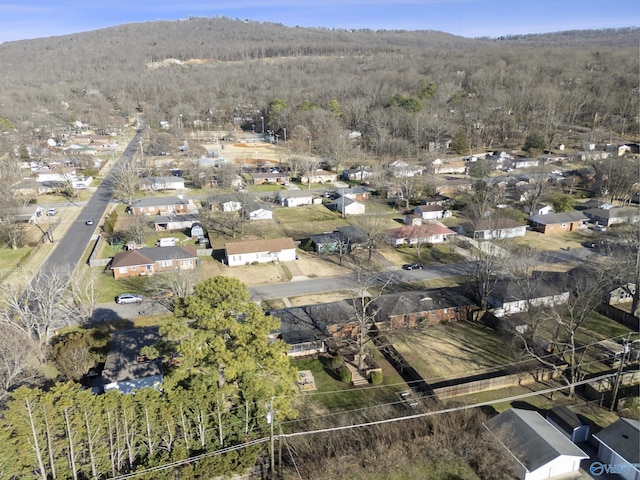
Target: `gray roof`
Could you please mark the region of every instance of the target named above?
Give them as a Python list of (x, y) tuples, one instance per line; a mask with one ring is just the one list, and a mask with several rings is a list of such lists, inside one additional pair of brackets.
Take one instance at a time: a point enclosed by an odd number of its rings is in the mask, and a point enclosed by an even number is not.
[(527, 280), (523, 279), (521, 283), (513, 279), (505, 279), (497, 281), (491, 292), (490, 296), (503, 302), (510, 302), (531, 299), (542, 298), (559, 295), (569, 291), (559, 275), (554, 276), (550, 275), (544, 275), (536, 273), (531, 280)]
[(597, 440), (606, 445), (629, 463), (640, 464), (640, 449), (639, 445), (640, 439), (640, 421), (635, 419), (621, 418), (598, 433), (593, 435)]
[(611, 218), (631, 218), (640, 216), (640, 209), (635, 207), (617, 207), (615, 208), (606, 209), (598, 208), (584, 210), (583, 213), (590, 218), (595, 217), (610, 219)]
[(563, 223), (568, 223), (589, 220), (582, 212), (574, 211), (547, 214), (545, 215), (534, 215), (529, 217), (529, 220), (538, 224), (545, 225)]
[(171, 246), (166, 247), (160, 247), (137, 249), (136, 251), (148, 258), (154, 261), (171, 260), (176, 260), (196, 258), (197, 254), (193, 247)]
[(175, 215), (160, 215), (154, 217), (154, 224), (158, 225), (159, 224), (163, 224), (177, 222), (196, 222), (200, 219), (198, 214), (177, 214)]
[(402, 315), (439, 310), (447, 308), (451, 308), (475, 305), (475, 302), (469, 299), (460, 292), (451, 288), (441, 289), (415, 291), (410, 291), (380, 296), (371, 303), (371, 307), (377, 310), (375, 320), (380, 322), (388, 320), (391, 316)]
[(270, 312), (271, 315), (280, 319), (281, 323), (279, 331), (284, 341), (289, 344), (296, 344), (318, 340), (324, 340), (331, 336), (328, 331), (328, 327), (345, 323), (354, 318), (354, 313), (353, 309), (349, 303), (345, 301), (327, 303), (274, 310)]
[(486, 423), (487, 428), (499, 439), (528, 471), (532, 472), (561, 456), (569, 456), (585, 459), (590, 457), (535, 411), (512, 408), (490, 419)]
[(105, 384), (143, 378), (162, 374), (162, 365), (161, 360), (139, 362), (140, 351), (142, 347), (155, 345), (160, 339), (158, 327), (145, 328), (116, 331), (112, 333), (111, 342), (102, 374)]
[(176, 196), (169, 196), (165, 197), (158, 197), (146, 198), (135, 200), (131, 203), (131, 208), (137, 208), (150, 207), (170, 205), (188, 205), (189, 201), (184, 198), (180, 198)]
[(299, 198), (312, 197), (317, 196), (316, 192), (305, 190), (287, 190), (278, 192), (277, 196), (280, 198)]

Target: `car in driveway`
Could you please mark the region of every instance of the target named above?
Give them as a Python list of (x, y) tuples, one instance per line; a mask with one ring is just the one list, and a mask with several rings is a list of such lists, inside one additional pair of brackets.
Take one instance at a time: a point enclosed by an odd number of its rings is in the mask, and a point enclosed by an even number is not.
[(143, 297), (140, 295), (133, 294), (129, 293), (124, 293), (117, 296), (116, 295), (115, 302), (118, 304), (120, 304), (139, 303), (143, 301)]
[(422, 270), (424, 268), (424, 264), (420, 263), (413, 263), (409, 264), (405, 264), (402, 268), (406, 270), (414, 270), (418, 269)]

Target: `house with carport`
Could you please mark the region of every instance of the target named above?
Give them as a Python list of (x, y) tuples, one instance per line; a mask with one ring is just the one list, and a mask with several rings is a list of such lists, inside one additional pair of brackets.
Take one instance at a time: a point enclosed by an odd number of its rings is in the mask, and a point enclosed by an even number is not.
[(615, 208), (603, 209), (587, 209), (582, 212), (589, 218), (590, 222), (604, 226), (609, 226), (623, 223), (636, 224), (640, 222), (640, 208), (636, 207), (613, 207)]
[(225, 261), (229, 267), (246, 265), (254, 263), (266, 263), (274, 261), (282, 262), (293, 261), (297, 259), (296, 250), (296, 245), (293, 239), (289, 237), (284, 238), (261, 240), (251, 240), (225, 243)]
[(308, 190), (284, 190), (286, 191), (281, 191), (276, 194), (276, 201), (281, 205), (287, 207), (293, 207), (307, 205), (318, 204), (322, 203), (322, 199), (313, 192)]
[(526, 235), (527, 226), (513, 219), (501, 217), (495, 218), (486, 218), (474, 223), (465, 222), (458, 226), (458, 233), (477, 240), (489, 240), (520, 237)]

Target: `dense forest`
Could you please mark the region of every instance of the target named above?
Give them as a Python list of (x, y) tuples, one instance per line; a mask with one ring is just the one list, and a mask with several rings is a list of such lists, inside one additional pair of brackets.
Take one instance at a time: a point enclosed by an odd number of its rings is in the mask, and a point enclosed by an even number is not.
[(132, 24), (80, 34), (1, 44), (0, 57), (4, 75), (0, 79), (0, 117), (8, 120), (20, 131), (50, 135), (54, 128), (78, 120), (106, 130), (117, 126), (137, 112), (144, 111), (148, 125), (155, 126), (162, 120), (186, 128), (218, 127), (240, 120), (248, 125), (260, 123), (260, 116), (267, 119), (267, 130), (287, 130), (291, 139), (312, 137), (312, 148), (331, 157), (340, 132), (355, 130), (363, 132), (365, 145), (380, 155), (397, 156), (422, 155), (427, 147), (462, 132), (472, 149), (521, 144), (532, 130), (544, 134), (548, 146), (573, 141), (609, 141), (612, 136), (638, 134), (638, 29), (587, 31), (472, 40), (432, 31), (357, 31), (299, 28), (220, 18), (195, 18), (182, 21)]

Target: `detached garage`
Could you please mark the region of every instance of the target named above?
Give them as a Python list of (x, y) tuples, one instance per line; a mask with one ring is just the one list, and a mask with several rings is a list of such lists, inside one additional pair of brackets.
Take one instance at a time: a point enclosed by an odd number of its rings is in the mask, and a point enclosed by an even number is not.
[(532, 480), (553, 479), (576, 472), (580, 469), (580, 464), (583, 459), (589, 459), (588, 455), (579, 448), (538, 413), (534, 411), (519, 409), (510, 409), (488, 420), (485, 425), (489, 431), (501, 445), (506, 448), (511, 455), (520, 472), (519, 478), (526, 480)]

